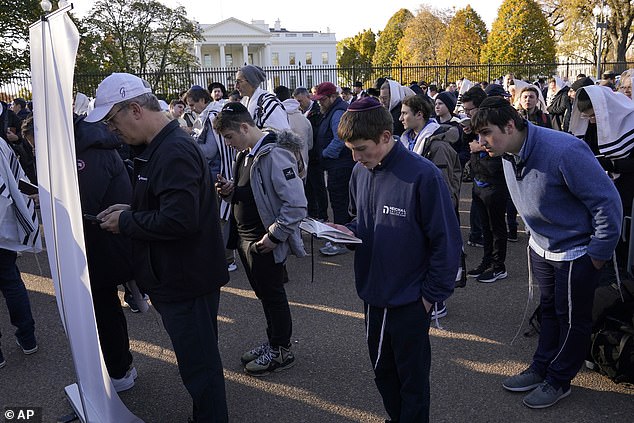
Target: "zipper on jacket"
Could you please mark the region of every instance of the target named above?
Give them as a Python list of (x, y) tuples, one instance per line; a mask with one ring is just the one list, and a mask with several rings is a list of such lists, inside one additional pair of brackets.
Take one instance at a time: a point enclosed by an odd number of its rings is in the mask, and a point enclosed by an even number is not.
[(266, 196), (267, 195), (261, 172), (261, 171), (259, 168), (257, 169), (258, 173), (259, 181), (262, 187), (263, 194)]

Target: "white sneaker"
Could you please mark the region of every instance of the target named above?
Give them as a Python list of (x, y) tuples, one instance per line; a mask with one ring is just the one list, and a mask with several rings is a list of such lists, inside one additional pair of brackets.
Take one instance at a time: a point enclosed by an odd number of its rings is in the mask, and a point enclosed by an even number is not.
[(233, 272), (237, 270), (237, 264), (235, 262), (231, 262), (233, 263), (228, 264), (228, 270), (229, 272)]
[(116, 392), (122, 392), (131, 389), (135, 384), (135, 380), (138, 375), (135, 367), (132, 367), (126, 374), (124, 377), (119, 379), (111, 378), (111, 380)]

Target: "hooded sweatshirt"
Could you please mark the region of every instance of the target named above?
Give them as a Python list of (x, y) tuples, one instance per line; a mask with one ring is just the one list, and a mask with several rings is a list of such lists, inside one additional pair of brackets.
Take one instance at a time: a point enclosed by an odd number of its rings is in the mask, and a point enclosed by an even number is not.
[(304, 164), (308, 165), (308, 151), (312, 149), (313, 145), (313, 130), (311, 122), (305, 117), (300, 108), (300, 103), (296, 100), (291, 98), (283, 101), (282, 103), (288, 115), (288, 118), (291, 129), (295, 134), (299, 136), (303, 144), (301, 154)]

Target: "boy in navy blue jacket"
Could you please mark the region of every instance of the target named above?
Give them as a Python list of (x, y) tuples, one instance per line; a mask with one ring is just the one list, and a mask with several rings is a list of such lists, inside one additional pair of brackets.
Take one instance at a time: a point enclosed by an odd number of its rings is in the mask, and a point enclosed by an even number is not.
[(392, 137), (392, 117), (376, 99), (369, 97), (355, 101), (341, 118), (337, 133), (351, 151), (356, 164), (350, 182), (350, 214), (355, 218), (347, 226), (332, 225), (363, 240), (356, 249), (355, 262), (356, 285), (358, 294), (364, 302), (368, 346), (376, 383), (391, 421), (396, 422), (427, 422), (429, 418), (430, 387), (429, 380), (431, 357), (429, 330), (431, 304), (444, 301), (452, 294), (460, 259), (462, 241), (458, 223), (447, 186), (439, 169), (431, 162), (409, 151)]
[(503, 162), (505, 177), (512, 199), (530, 232), (529, 248), (530, 274), (540, 288), (541, 328), (538, 345), (529, 368), (503, 382), (504, 389), (514, 392), (530, 392), (522, 402), (530, 408), (545, 408), (570, 395), (570, 383), (582, 365), (590, 345), (594, 291), (599, 281), (599, 271), (605, 263), (611, 259), (621, 231), (622, 208), (618, 192), (587, 145), (582, 141), (566, 133), (536, 126), (522, 118), (508, 102), (500, 97), (490, 97), (483, 101), (472, 119), (473, 129), (480, 134), (480, 142), (491, 157), (505, 155)]

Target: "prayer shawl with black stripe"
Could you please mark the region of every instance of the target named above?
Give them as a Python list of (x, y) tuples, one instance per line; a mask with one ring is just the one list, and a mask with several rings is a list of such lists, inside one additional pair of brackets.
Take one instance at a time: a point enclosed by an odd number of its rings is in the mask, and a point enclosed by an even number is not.
[(253, 118), (256, 125), (259, 129), (269, 128), (281, 131), (286, 129), (291, 130), (287, 113), (284, 107), (274, 94), (267, 92), (258, 87), (251, 98), (247, 97), (242, 102), (247, 108)]
[(42, 247), (38, 218), (35, 209), (35, 202), (19, 191), (17, 181), (21, 179), (28, 180), (20, 165), (17, 157), (11, 148), (4, 139), (0, 138), (0, 248), (15, 251), (24, 251), (29, 250), (35, 252), (41, 251)]
[[(627, 158), (634, 147), (634, 101), (620, 93), (615, 93), (609, 87), (592, 85), (581, 88), (576, 94), (577, 99), (580, 90), (585, 90), (591, 101), (596, 119), (598, 148), (601, 155), (614, 160)], [(576, 136), (584, 136), (588, 126), (588, 119), (583, 119), (575, 101), (570, 122), (570, 131)]]
[[(200, 115), (199, 119), (202, 125), (202, 130), (197, 137), (197, 141), (200, 147), (205, 151), (204, 144), (213, 139), (217, 146), (221, 158), (220, 169), (220, 174), (228, 180), (233, 180), (233, 164), (235, 160), (235, 150), (229, 146), (225, 144), (224, 140), (220, 134), (214, 130), (212, 125), (213, 121), (222, 108), (224, 102), (212, 102), (206, 107)], [(220, 218), (224, 220), (229, 220), (230, 207), (230, 203), (223, 199), (220, 199)], [(217, 175), (211, 175), (212, 184), (216, 182)], [(209, 137), (210, 132), (213, 136)]]

